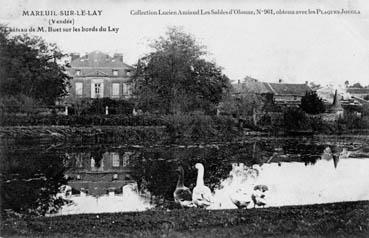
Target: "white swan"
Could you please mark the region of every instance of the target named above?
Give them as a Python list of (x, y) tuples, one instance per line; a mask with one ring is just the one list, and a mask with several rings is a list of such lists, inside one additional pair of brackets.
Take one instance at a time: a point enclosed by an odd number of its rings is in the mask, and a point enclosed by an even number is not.
[(231, 192), (229, 196), (233, 204), (234, 204), (240, 209), (247, 208), (249, 204), (250, 204), (252, 200), (251, 201), (250, 191), (249, 191), (245, 188), (237, 188), (235, 191)]
[(175, 202), (185, 208), (191, 207), (195, 207), (195, 206), (192, 201), (191, 191), (186, 187), (184, 185), (184, 171), (182, 166), (181, 166), (176, 170), (178, 173), (178, 179), (176, 188), (173, 194)]
[(265, 185), (256, 185), (252, 194), (251, 197), (254, 203), (254, 209), (256, 206), (260, 206), (264, 207), (267, 203), (266, 196), (266, 192), (268, 191), (268, 187)]
[(203, 181), (204, 173), (204, 167), (201, 163), (197, 163), (194, 167), (198, 170), (197, 179), (196, 185), (193, 190), (192, 199), (195, 205), (199, 207), (206, 207), (210, 206), (213, 201), (213, 200), (210, 188), (204, 185), (204, 179)]

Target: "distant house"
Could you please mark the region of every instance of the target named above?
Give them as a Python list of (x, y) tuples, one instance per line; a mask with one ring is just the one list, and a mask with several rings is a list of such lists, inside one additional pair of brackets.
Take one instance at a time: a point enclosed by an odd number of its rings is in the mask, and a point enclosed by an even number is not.
[(317, 95), (324, 101), (326, 105), (331, 105), (335, 99), (335, 96), (337, 90), (337, 95), (338, 95), (340, 100), (348, 100), (352, 97), (346, 92), (346, 88), (341, 87), (343, 86), (328, 84), (330, 85), (327, 85), (323, 86), (316, 90)]
[(129, 98), (132, 94), (132, 86), (131, 77), (134, 71), (134, 68), (124, 63), (122, 54), (115, 54), (112, 56), (98, 51), (94, 51), (83, 56), (76, 54), (71, 54), (71, 67), (67, 69), (69, 74), (72, 78), (68, 98), (72, 101), (81, 98), (101, 98), (106, 97), (119, 99), (120, 98)]
[(272, 101), (277, 105), (292, 106), (301, 105), (301, 99), (306, 93), (311, 91), (311, 88), (306, 84), (291, 84), (283, 83), (282, 80), (279, 80), (279, 83), (275, 83), (261, 82), (256, 79), (250, 77), (246, 77), (243, 82), (239, 81), (237, 84), (233, 84), (233, 92), (235, 96), (239, 96), (243, 94), (252, 93), (263, 95), (272, 95)]
[(353, 97), (361, 98), (364, 99), (364, 97), (369, 96), (369, 88), (348, 88), (346, 89), (347, 93), (348, 93)]

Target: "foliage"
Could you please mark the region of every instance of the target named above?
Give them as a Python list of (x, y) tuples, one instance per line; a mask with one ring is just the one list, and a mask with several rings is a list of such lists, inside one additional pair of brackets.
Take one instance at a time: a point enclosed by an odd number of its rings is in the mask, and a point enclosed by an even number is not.
[(66, 87), (70, 78), (65, 72), (65, 65), (59, 63), (65, 55), (60, 51), (56, 45), (47, 43), (41, 37), (24, 35), (9, 36), (5, 26), (0, 25), (0, 88), (0, 96), (16, 96), (21, 94), (47, 105), (53, 105), (56, 100), (67, 94)]
[(22, 153), (10, 151), (4, 151), (1, 161), (2, 167), (2, 176), (4, 176), (1, 183), (1, 212), (3, 213), (5, 209), (10, 209), (16, 212), (35, 215), (43, 215), (48, 212), (56, 212), (61, 206), (67, 202), (63, 199), (59, 198), (55, 196), (59, 191), (60, 186), (67, 183), (64, 176), (63, 156), (57, 156), (49, 154), (39, 153), (33, 154), (28, 152), (26, 157)]
[(81, 126), (79, 125), (89, 126), (93, 125), (100, 126), (104, 125), (111, 126), (161, 126), (165, 125), (162, 117), (147, 115), (131, 116), (133, 115), (71, 115), (67, 116), (61, 115), (31, 115), (27, 116), (3, 115), (0, 119), (0, 125), (5, 126), (24, 126), (47, 125), (53, 125), (76, 126)]
[(312, 92), (306, 92), (305, 96), (301, 98), (301, 106), (302, 110), (309, 114), (316, 114), (323, 113), (325, 110), (325, 106), (322, 99), (318, 97), (317, 93), (314, 91), (310, 91)]
[(351, 86), (349, 87), (352, 88), (363, 88), (363, 87), (360, 83), (356, 83)]
[(139, 107), (146, 111), (166, 113), (173, 114), (183, 112), (189, 112), (199, 110), (207, 112), (213, 111), (221, 99), (224, 91), (228, 90), (229, 80), (226, 76), (222, 74), (221, 68), (214, 63), (203, 59), (206, 54), (203, 46), (199, 45), (192, 36), (183, 32), (177, 28), (169, 28), (166, 37), (161, 37), (151, 45), (153, 51), (138, 61), (136, 73), (134, 77), (135, 84), (135, 88), (134, 92), (137, 97), (139, 103)]
[(364, 101), (365, 100), (369, 101), (369, 95), (367, 95), (364, 97)]
[(236, 123), (234, 120), (229, 117), (215, 117), (204, 115), (199, 114), (201, 113), (195, 113), (191, 115), (187, 114), (168, 115), (164, 117), (165, 123), (170, 137), (173, 143), (180, 142), (212, 141), (221, 139), (222, 140), (230, 140), (236, 135), (240, 134), (242, 132), (235, 129)]
[(100, 114), (105, 114), (105, 110), (107, 105), (109, 114), (122, 114), (127, 115), (131, 114), (134, 107), (134, 103), (130, 100), (125, 100), (123, 99), (119, 100), (108, 98), (98, 98), (94, 99), (86, 98), (75, 100), (72, 103), (71, 101), (72, 107), (69, 114), (85, 115)]
[(367, 104), (363, 104), (362, 111), (363, 116), (369, 116), (369, 104), (365, 103)]
[(310, 122), (309, 124), (309, 119), (304, 111), (299, 108), (287, 108), (284, 113), (284, 126), (286, 130), (292, 130), (290, 131), (297, 130), (307, 130), (311, 129)]
[(338, 124), (342, 125), (346, 129), (352, 130), (353, 129), (369, 129), (369, 115), (365, 108), (364, 107), (362, 114), (362, 116), (357, 115), (355, 112), (345, 112), (344, 116), (338, 120)]
[(19, 94), (17, 95), (13, 95), (0, 97), (0, 112), (1, 114), (8, 113), (32, 113), (37, 112), (37, 108), (38, 110), (42, 105), (36, 100), (23, 94)]
[(219, 106), (220, 111), (225, 114), (229, 115), (233, 115), (252, 116), (254, 112), (261, 112), (261, 111), (265, 104), (264, 98), (261, 96), (251, 92), (245, 92), (245, 93), (237, 97), (233, 96), (229, 93), (224, 96), (222, 101)]

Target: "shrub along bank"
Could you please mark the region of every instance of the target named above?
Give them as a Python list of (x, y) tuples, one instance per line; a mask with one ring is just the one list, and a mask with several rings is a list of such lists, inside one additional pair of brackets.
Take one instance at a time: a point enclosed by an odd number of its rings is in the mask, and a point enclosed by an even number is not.
[(348, 114), (342, 119), (334, 121), (324, 121), (320, 115), (309, 115), (299, 109), (291, 109), (278, 116), (281, 123), (273, 124), (272, 120), (264, 119), (262, 124), (254, 127), (253, 123), (228, 116), (213, 116), (196, 113), (190, 114), (160, 115), (146, 114), (134, 116), (130, 115), (72, 115), (68, 116), (60, 115), (32, 115), (28, 116), (12, 115), (5, 115), (0, 118), (0, 139), (21, 141), (19, 140), (61, 141), (66, 140), (71, 141), (99, 143), (103, 142), (134, 143), (142, 144), (147, 143), (163, 144), (168, 143), (194, 143), (198, 142), (233, 141), (243, 139), (245, 135), (249, 135), (252, 129), (251, 135), (257, 135), (259, 130), (265, 133), (281, 135), (292, 133), (307, 132), (317, 134), (337, 134), (357, 132), (368, 133), (369, 127), (369, 115), (359, 117)]
[(9, 139), (18, 141), (31, 139), (45, 141), (54, 140), (61, 141), (66, 140), (101, 143), (117, 142), (120, 143), (160, 143), (186, 143), (201, 142), (224, 141), (231, 141), (244, 136), (244, 130), (239, 130), (237, 120), (230, 117), (199, 115), (177, 115), (155, 116), (144, 115), (136, 116), (120, 116), (116, 115), (102, 116), (42, 116), (20, 117), (3, 117), (0, 129), (0, 138), (5, 139)]

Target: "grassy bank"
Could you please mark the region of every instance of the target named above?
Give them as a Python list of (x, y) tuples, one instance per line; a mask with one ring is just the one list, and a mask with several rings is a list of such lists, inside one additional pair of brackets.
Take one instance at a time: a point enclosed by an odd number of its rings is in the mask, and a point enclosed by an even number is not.
[(167, 236), (172, 237), (252, 237), (258, 236), (297, 237), (369, 237), (369, 200), (360, 202), (350, 202), (289, 207), (241, 210), (213, 210), (213, 211), (197, 209), (165, 211), (150, 211), (138, 213), (89, 214), (53, 217), (44, 217), (24, 219), (16, 216), (5, 218), (1, 224), (1, 236), (6, 237), (78, 237), (82, 236), (89, 237), (157, 237)]

